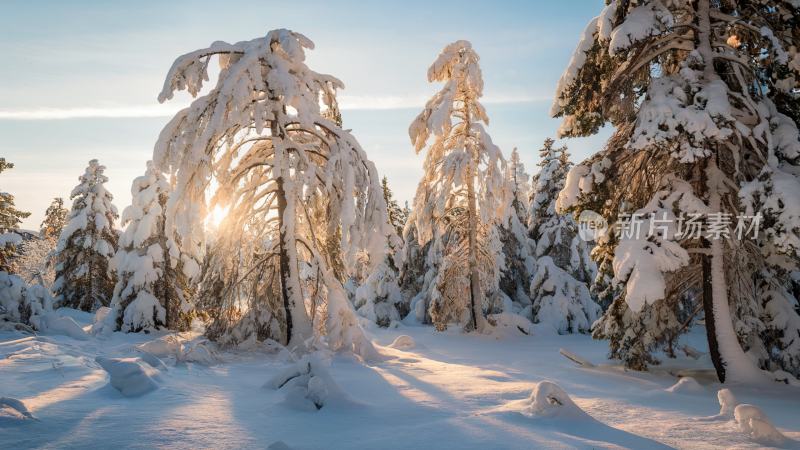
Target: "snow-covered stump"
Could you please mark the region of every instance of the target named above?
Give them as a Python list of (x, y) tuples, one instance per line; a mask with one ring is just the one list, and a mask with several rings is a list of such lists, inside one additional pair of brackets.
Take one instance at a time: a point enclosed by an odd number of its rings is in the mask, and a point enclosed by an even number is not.
[(263, 387), (285, 392), (284, 404), (292, 408), (309, 411), (319, 410), (328, 405), (350, 403), (350, 401), (328, 372), (326, 364), (318, 354), (311, 354), (303, 357), (297, 362), (279, 373), (266, 383)]
[(153, 391), (159, 388), (159, 371), (155, 368), (140, 358), (107, 358), (98, 356), (95, 360), (109, 375), (110, 379), (110, 385), (120, 392), (124, 397), (136, 397), (144, 395)]

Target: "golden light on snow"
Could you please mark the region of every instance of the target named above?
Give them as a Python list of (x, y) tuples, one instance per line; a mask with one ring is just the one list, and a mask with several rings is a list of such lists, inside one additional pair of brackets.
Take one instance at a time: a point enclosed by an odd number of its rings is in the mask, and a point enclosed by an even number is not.
[(741, 42), (738, 37), (738, 36), (734, 35), (730, 35), (726, 42), (727, 42), (728, 45), (734, 48), (737, 48), (741, 46)]

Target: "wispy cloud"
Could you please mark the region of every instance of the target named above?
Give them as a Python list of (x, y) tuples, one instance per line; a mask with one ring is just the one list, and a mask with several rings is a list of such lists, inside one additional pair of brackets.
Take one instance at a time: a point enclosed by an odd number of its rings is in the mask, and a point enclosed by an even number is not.
[[(109, 106), (62, 108), (42, 108), (11, 110), (0, 110), (0, 120), (58, 120), (92, 118), (133, 118), (170, 117), (188, 104), (177, 102), (173, 103), (145, 105)], [(339, 98), (341, 110), (385, 110), (423, 107), (428, 98), (424, 96), (355, 96), (341, 95)], [(522, 103), (544, 101), (549, 100), (548, 98), (524, 95), (505, 95), (485, 98), (484, 103), (491, 104)]]
[(185, 105), (175, 104), (157, 104), (153, 105), (106, 106), (94, 107), (59, 108), (42, 108), (15, 110), (0, 110), (0, 120), (50, 120), (92, 118), (133, 118), (156, 117), (168, 117), (173, 115)]

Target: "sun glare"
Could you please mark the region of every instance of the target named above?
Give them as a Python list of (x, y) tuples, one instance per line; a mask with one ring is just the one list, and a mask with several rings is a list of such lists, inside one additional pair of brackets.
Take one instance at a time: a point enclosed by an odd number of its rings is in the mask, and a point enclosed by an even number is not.
[(218, 228), (222, 222), (227, 216), (229, 211), (229, 207), (223, 207), (217, 204), (213, 209), (209, 215), (208, 220), (209, 225), (215, 228)]

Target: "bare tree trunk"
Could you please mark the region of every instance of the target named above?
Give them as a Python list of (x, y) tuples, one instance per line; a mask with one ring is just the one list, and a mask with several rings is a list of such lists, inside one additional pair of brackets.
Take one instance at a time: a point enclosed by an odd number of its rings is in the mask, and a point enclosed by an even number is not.
[(480, 281), (477, 260), (477, 213), (474, 183), (474, 173), (473, 164), (470, 165), (469, 173), (467, 178), (468, 188), (468, 259), (470, 278), (470, 299), (472, 322), (472, 326), (474, 330), (481, 331), (485, 328), (485, 321), (483, 315), (482, 304), (482, 300), (480, 296)]
[[(292, 189), (287, 193), (287, 181), (292, 182), (290, 170), (287, 166), (289, 154), (280, 154), (287, 151), (285, 149), (277, 150), (274, 156), (277, 165), (272, 169), (277, 171), (276, 182), (276, 192), (278, 208), (279, 234), (279, 267), (281, 287), (286, 324), (286, 344), (290, 349), (303, 347), (307, 338), (311, 337), (312, 330), (309, 318), (305, 308), (304, 300), (300, 286), (298, 269), (296, 235), (296, 200)], [(285, 131), (279, 128), (277, 120), (272, 120), (271, 134), (276, 140), (285, 139)], [(276, 119), (282, 115), (278, 110), (274, 112)]]
[(724, 384), (726, 377), (725, 366), (722, 361), (717, 340), (714, 309), (711, 267), (711, 259), (709, 255), (702, 255), (702, 266), (703, 306), (705, 318), (705, 323), (708, 345), (711, 359), (720, 382)]
[(281, 293), (282, 297), (285, 317), (286, 329), (285, 345), (289, 345), (292, 339), (293, 333), (292, 307), (290, 297), (288, 290), (288, 280), (290, 276), (289, 269), (289, 259), (285, 248), (286, 234), (284, 220), (287, 205), (286, 196), (283, 186), (283, 179), (278, 176), (276, 191), (278, 210), (279, 236), (279, 265)]

